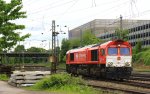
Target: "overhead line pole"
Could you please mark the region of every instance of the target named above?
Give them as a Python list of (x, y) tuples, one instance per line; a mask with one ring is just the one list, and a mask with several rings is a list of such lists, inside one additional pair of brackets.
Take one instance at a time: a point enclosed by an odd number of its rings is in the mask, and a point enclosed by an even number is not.
[(52, 75), (54, 73), (56, 73), (56, 37), (55, 24), (55, 20), (53, 20), (52, 23), (52, 60), (51, 67), (51, 71)]
[(121, 37), (121, 33), (123, 28), (122, 27), (122, 15), (120, 15), (120, 39)]

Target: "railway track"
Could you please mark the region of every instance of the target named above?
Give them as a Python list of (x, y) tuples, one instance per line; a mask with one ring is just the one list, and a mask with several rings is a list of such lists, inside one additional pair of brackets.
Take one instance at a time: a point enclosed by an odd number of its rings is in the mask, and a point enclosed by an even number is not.
[(150, 81), (150, 73), (132, 73), (131, 78), (130, 76), (130, 80), (134, 80), (145, 81)]
[(115, 84), (114, 81), (103, 81), (92, 80), (88, 80), (87, 82), (88, 86), (95, 87), (93, 88), (100, 89), (111, 90), (115, 91), (113, 90), (121, 91), (126, 93), (135, 94), (150, 94), (150, 90), (147, 88), (141, 88), (133, 86), (131, 86), (121, 82), (122, 83), (118, 82), (115, 81)]
[(87, 85), (95, 88), (98, 88), (99, 90), (99, 88), (107, 90), (113, 90), (114, 91), (115, 90), (124, 92), (130, 94), (128, 93), (133, 94), (149, 94), (150, 92), (137, 91), (136, 89), (136, 91), (134, 90), (128, 89), (130, 90), (117, 88), (109, 87), (102, 86), (92, 85)]
[[(105, 83), (111, 83), (114, 85), (106, 85), (98, 84), (99, 82), (99, 80), (93, 80), (93, 81), (94, 82), (90, 83), (91, 81), (88, 81), (92, 79), (90, 78), (89, 78), (85, 80), (90, 82), (88, 82), (88, 86), (92, 86), (92, 87), (96, 88), (100, 89), (99, 88), (107, 90), (115, 90), (124, 92), (132, 94), (150, 94), (150, 74), (148, 73), (134, 73), (130, 76), (132, 77), (128, 80), (121, 81), (107, 80), (100, 80), (100, 82)], [(27, 70), (33, 70), (31, 71), (38, 70), (51, 70), (48, 68), (43, 67), (45, 66), (25, 66), (24, 69)], [(126, 85), (126, 87), (133, 86), (131, 87), (139, 88), (143, 88), (140, 90), (141, 89), (127, 88), (121, 88), (122, 85)], [(57, 69), (57, 71), (58, 73), (63, 72), (65, 72), (65, 69)], [(116, 85), (119, 87), (114, 87)]]
[(111, 81), (109, 82), (120, 84), (128, 85), (138, 87), (150, 89), (150, 83), (148, 82), (146, 82), (148, 83), (139, 81), (129, 80), (125, 80), (123, 81)]

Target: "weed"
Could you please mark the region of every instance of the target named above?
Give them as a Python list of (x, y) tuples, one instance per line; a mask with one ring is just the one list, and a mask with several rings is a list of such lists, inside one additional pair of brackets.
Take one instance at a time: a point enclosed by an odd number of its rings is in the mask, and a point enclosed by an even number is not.
[(0, 74), (0, 80), (5, 81), (6, 81), (10, 78), (5, 74)]

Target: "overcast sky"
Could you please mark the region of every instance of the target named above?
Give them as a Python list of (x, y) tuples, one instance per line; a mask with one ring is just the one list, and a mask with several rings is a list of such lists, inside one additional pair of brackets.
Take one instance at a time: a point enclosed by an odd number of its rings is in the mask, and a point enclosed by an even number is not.
[[(150, 8), (149, 3), (150, 5), (150, 0), (23, 0), (23, 10), (27, 12), (27, 18), (15, 21), (17, 23), (26, 25), (26, 29), (19, 32), (22, 32), (22, 34), (30, 33), (32, 36), (25, 41), (20, 43), (25, 45), (26, 48), (33, 46), (39, 47), (43, 47), (47, 49), (49, 48), (49, 40), (51, 46), (51, 30), (50, 32), (52, 20), (56, 20), (56, 25), (57, 25), (61, 26), (56, 29), (56, 31), (60, 31), (60, 27), (61, 27), (62, 32), (63, 31), (67, 33), (68, 29), (72, 29), (83, 24), (95, 19), (117, 19), (122, 15), (124, 20), (125, 19), (150, 19)], [(60, 34), (62, 35), (58, 35), (60, 42), (62, 38), (65, 38), (69, 35), (65, 34), (67, 35)], [(67, 28), (63, 26), (67, 25)], [(44, 40), (43, 42), (41, 41)]]

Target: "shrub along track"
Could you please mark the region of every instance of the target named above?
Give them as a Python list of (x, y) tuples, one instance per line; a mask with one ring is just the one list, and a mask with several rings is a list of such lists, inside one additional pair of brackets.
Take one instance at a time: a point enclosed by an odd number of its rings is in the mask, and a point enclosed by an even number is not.
[[(89, 86), (91, 86), (95, 88), (99, 88), (112, 90), (116, 90), (125, 92), (135, 94), (150, 94), (150, 89), (149, 91), (150, 87), (150, 74), (148, 73), (143, 73), (140, 72), (136, 73), (132, 73), (131, 78), (128, 80), (121, 81), (111, 80), (92, 80), (94, 81), (102, 83), (111, 83), (115, 85), (111, 86), (111, 87), (106, 85), (106, 86), (102, 84), (98, 85), (97, 83), (93, 84), (89, 83), (91, 79), (91, 77), (85, 77), (85, 78), (87, 81)], [(127, 89), (125, 88), (120, 88), (121, 85), (125, 85), (122, 87), (127, 87)], [(116, 87), (118, 88), (114, 87), (117, 83), (118, 87)], [(132, 89), (128, 88), (130, 85)], [(137, 89), (138, 88), (140, 89)], [(144, 90), (146, 91), (143, 91)]]

